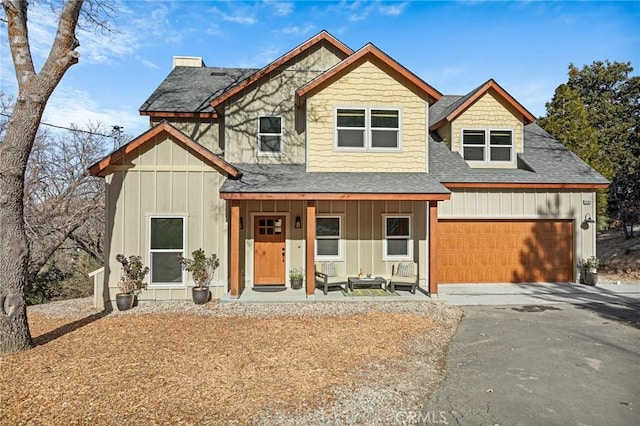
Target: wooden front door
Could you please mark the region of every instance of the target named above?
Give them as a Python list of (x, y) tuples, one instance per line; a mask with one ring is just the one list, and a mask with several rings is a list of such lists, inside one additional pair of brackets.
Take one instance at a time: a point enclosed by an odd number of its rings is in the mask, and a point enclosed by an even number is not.
[(285, 270), (286, 262), (285, 243), (286, 237), (285, 216), (260, 216), (254, 218), (254, 285), (285, 285)]

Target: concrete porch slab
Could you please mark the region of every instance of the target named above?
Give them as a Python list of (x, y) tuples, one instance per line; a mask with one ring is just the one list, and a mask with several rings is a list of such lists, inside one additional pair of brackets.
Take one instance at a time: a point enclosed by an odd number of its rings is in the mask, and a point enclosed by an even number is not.
[(220, 299), (221, 303), (289, 303), (316, 302), (359, 302), (368, 301), (383, 302), (388, 301), (395, 302), (431, 300), (429, 296), (419, 291), (412, 295), (409, 291), (398, 290), (395, 292), (399, 295), (385, 296), (349, 296), (344, 294), (340, 290), (333, 289), (325, 296), (322, 290), (316, 289), (314, 294), (309, 297), (306, 296), (304, 289), (296, 290), (289, 288), (282, 291), (270, 292), (255, 291), (250, 288), (246, 288), (242, 293), (239, 298), (233, 299), (227, 293)]

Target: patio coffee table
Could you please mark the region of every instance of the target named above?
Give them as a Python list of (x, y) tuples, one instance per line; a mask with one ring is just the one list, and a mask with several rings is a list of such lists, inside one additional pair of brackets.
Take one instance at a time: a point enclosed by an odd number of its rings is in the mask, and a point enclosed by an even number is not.
[(373, 286), (377, 286), (382, 289), (382, 288), (386, 289), (387, 280), (382, 277), (372, 277), (368, 278), (364, 277), (363, 278), (353, 277), (348, 277), (348, 287), (349, 291), (353, 291), (353, 289), (359, 286), (362, 287), (366, 286), (368, 287)]

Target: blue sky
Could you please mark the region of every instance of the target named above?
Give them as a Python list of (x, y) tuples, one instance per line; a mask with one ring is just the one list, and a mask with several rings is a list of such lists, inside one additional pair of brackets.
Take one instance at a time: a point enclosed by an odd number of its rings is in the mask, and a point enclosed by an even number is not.
[[(267, 0), (255, 2), (219, 1), (114, 1), (118, 13), (112, 26), (118, 31), (109, 35), (84, 30), (78, 31), (80, 62), (69, 70), (47, 106), (44, 121), (62, 126), (98, 121), (108, 127), (122, 125), (126, 133), (135, 136), (148, 128), (148, 119), (137, 114), (140, 106), (170, 71), (173, 56), (201, 56), (208, 66), (260, 68), (324, 29), (355, 50), (370, 41), (444, 94), (463, 95), (492, 77), (537, 117), (545, 114), (544, 104), (552, 98), (555, 87), (566, 81), (569, 62), (581, 67), (596, 60), (629, 61), (640, 72), (640, 1), (612, 2), (555, 2), (533, 1), (522, 2), (448, 1), (396, 2), (384, 1), (332, 2), (292, 2)], [(44, 62), (56, 27), (55, 17), (45, 4), (31, 4), (29, 19), (32, 50), (37, 68)], [(16, 85), (6, 38), (6, 24), (0, 22), (0, 89), (7, 94), (16, 94)]]

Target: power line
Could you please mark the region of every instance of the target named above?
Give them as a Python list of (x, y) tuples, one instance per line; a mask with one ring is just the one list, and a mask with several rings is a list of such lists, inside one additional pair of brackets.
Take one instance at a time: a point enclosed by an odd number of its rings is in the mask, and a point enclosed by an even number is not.
[[(118, 136), (118, 133), (122, 132), (123, 127), (116, 125), (113, 126), (113, 131), (110, 135), (94, 132), (87, 130), (70, 128), (70, 127), (61, 126), (44, 122), (40, 122), (40, 125), (42, 125), (55, 128), (60, 129), (88, 134), (98, 136), (113, 138)], [(11, 115), (1, 112), (0, 111), (0, 115), (10, 118)]]

